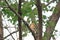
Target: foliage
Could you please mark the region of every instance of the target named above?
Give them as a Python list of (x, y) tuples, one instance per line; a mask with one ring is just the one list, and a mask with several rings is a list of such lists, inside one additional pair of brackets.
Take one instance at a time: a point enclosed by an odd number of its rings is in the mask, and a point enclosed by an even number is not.
[[(24, 18), (26, 16), (28, 17), (27, 22), (31, 23), (30, 22), (38, 23), (38, 19), (37, 19), (39, 17), (37, 16), (38, 11), (37, 11), (36, 5), (35, 5), (35, 0), (30, 0), (30, 1), (22, 2), (22, 5), (21, 5), (22, 16)], [(3, 1), (3, 2), (0, 2), (0, 6), (3, 6), (2, 8), (4, 9), (2, 10), (3, 13), (6, 16), (7, 15), (7, 18), (10, 18), (11, 17), (11, 19), (9, 19), (10, 22), (15, 25), (16, 22), (17, 22), (18, 17), (9, 8), (3, 8), (5, 6), (7, 7), (5, 2)], [(53, 8), (53, 7), (51, 8), (51, 6), (48, 5), (48, 6), (46, 6), (48, 4), (42, 3), (42, 11), (47, 11), (47, 12), (50, 11), (55, 13), (58, 12), (57, 9), (55, 7)], [(14, 9), (15, 11), (18, 12), (18, 8), (17, 7), (18, 7), (18, 3), (15, 2), (14, 0), (14, 3), (12, 3), (13, 2), (8, 0), (9, 3), (12, 8)], [(26, 36), (29, 30), (28, 29), (22, 22), (22, 31), (25, 32), (25, 34), (23, 34), (23, 36)], [(47, 21), (45, 26), (48, 27), (50, 25), (50, 26), (54, 26), (55, 25), (54, 22), (51, 21)], [(46, 19), (47, 19), (47, 16), (46, 15), (42, 15), (43, 21)], [(49, 3), (50, 2), (50, 0), (43, 0), (43, 2)], [(49, 8), (51, 8), (50, 10)], [(31, 19), (30, 21), (29, 19)], [(48, 8), (48, 7), (50, 7)], [(34, 6), (35, 6), (35, 7)], [(34, 8), (33, 7), (34, 7)], [(33, 9), (32, 8), (33, 8)], [(55, 9), (54, 8), (55, 8)], [(54, 10), (53, 10), (54, 9)], [(37, 20), (36, 19), (37, 19)], [(47, 35), (47, 34), (46, 35)]]

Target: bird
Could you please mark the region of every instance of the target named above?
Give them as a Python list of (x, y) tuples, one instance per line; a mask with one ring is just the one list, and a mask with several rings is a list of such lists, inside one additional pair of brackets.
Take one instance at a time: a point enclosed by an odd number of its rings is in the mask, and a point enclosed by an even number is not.
[(30, 29), (35, 33), (36, 33), (35, 26), (35, 24), (33, 23), (30, 24)]

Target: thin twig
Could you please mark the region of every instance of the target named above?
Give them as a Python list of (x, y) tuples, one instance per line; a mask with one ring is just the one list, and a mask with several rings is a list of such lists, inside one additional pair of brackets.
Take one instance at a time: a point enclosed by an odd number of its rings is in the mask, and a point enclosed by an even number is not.
[(4, 39), (5, 39), (11, 35), (19, 31), (17, 30), (4, 37)]
[(57, 0), (53, 0), (49, 2), (46, 6), (47, 6), (53, 2)]
[[(11, 33), (11, 36), (13, 39), (14, 40), (16, 39), (12, 36), (12, 35)], [(9, 31), (7, 27), (7, 29), (10, 34), (11, 32)]]

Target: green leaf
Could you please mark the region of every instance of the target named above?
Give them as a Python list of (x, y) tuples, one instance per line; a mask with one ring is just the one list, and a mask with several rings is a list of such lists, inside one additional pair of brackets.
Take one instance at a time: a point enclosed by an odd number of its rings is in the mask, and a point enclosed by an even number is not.
[(53, 12), (54, 13), (58, 13), (58, 9), (56, 7)]
[(49, 2), (51, 0), (46, 0), (46, 2)]
[(22, 36), (24, 37), (27, 36), (27, 35), (26, 31)]
[(18, 7), (17, 3), (9, 5), (17, 12), (18, 12), (18, 8), (16, 7)]
[(12, 18), (13, 24), (15, 24), (18, 19), (18, 18), (19, 17), (15, 16)]
[(52, 37), (54, 37), (53, 33), (51, 36)]
[(3, 11), (6, 16), (7, 14), (8, 19), (10, 17), (13, 19), (9, 19), (10, 22), (14, 24), (15, 24), (15, 23), (17, 20), (18, 19), (16, 15), (14, 15), (14, 13), (8, 9), (5, 8), (1, 11)]
[(42, 7), (42, 9), (46, 7), (46, 6), (43, 2)]
[(46, 15), (43, 15), (43, 19), (46, 19), (47, 18)]
[(56, 32), (58, 32), (58, 30), (53, 30)]
[(55, 23), (51, 21), (47, 21), (47, 24), (44, 26), (46, 26), (49, 27), (47, 26), (55, 27)]
[(0, 1), (0, 6), (6, 6), (5, 2)]
[(3, 10), (1, 11), (3, 11), (6, 16), (7, 14), (8, 19), (11, 15), (12, 18), (14, 15), (14, 13), (7, 8), (3, 8)]

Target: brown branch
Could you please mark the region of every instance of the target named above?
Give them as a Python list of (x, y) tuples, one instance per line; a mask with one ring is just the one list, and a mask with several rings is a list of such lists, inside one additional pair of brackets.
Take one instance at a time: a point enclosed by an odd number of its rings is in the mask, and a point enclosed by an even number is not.
[(31, 30), (29, 25), (19, 14), (15, 11), (13, 9), (8, 3), (6, 0), (5, 1), (6, 3), (9, 8), (13, 13), (14, 11), (14, 15), (15, 13), (24, 23), (27, 27), (32, 33), (32, 34), (35, 38), (35, 33)]
[[(7, 26), (9, 25), (5, 24), (7, 25), (4, 27), (10, 34), (11, 32), (9, 30)], [(12, 39), (14, 40), (16, 39), (12, 36), (14, 35), (11, 35)], [(6, 24), (6, 21), (5, 22)]]
[(2, 17), (2, 12), (0, 10), (0, 40), (3, 40), (3, 28)]
[[(10, 36), (14, 39), (12, 40), (16, 40), (15, 39), (13, 36), (13, 35)], [(8, 29), (7, 27), (8, 32), (11, 33)]]
[(11, 35), (19, 31), (17, 30), (4, 37), (4, 39), (5, 39)]
[[(49, 20), (49, 22), (53, 22), (54, 23), (52, 27), (52, 25), (49, 25), (46, 29), (46, 34), (48, 34), (43, 36), (47, 39), (45, 40), (50, 40), (51, 39), (51, 35), (52, 35), (56, 25), (60, 16), (60, 2), (58, 2), (58, 5), (57, 3), (56, 7), (58, 10), (57, 9), (58, 12), (52, 14), (52, 15)], [(47, 35), (48, 35), (48, 36), (47, 37)]]
[[(7, 25), (4, 27), (10, 34), (11, 32), (9, 30), (7, 26), (9, 25), (5, 24)], [(14, 39), (12, 40), (16, 40), (15, 39), (11, 33), (11, 37)], [(5, 22), (6, 24), (6, 21)]]

